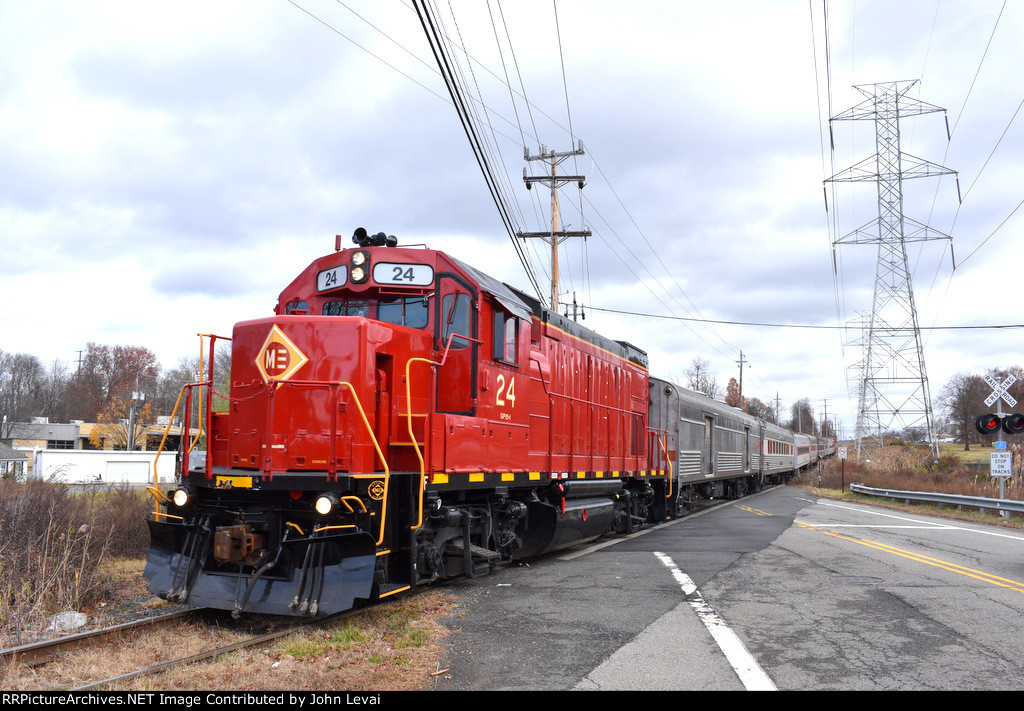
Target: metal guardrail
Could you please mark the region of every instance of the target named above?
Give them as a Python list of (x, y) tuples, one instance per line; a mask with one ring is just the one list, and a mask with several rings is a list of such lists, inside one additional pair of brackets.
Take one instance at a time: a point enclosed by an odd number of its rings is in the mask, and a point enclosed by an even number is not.
[(1024, 513), (1024, 502), (1012, 500), (937, 493), (929, 492), (893, 490), (867, 487), (860, 484), (850, 484), (850, 490), (857, 493), (888, 498), (960, 506), (975, 507), (983, 510), (990, 509), (1020, 513)]

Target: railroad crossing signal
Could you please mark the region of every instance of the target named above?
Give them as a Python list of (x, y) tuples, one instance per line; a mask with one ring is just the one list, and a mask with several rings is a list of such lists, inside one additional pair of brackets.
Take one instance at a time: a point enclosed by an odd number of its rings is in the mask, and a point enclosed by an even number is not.
[(999, 413), (989, 413), (978, 417), (975, 424), (978, 431), (983, 434), (990, 435), (997, 433), (1000, 428), (1007, 434), (1016, 434), (1024, 432), (1024, 415), (1013, 413), (1006, 415), (1002, 414), (1000, 399), (1011, 407), (1015, 407), (1018, 401), (1008, 393), (1009, 387), (1015, 383), (1017, 379), (1014, 375), (1010, 375), (1001, 383), (990, 375), (985, 375), (984, 379), (993, 389), (992, 394), (984, 400), (986, 406), (991, 406), (999, 402)]
[(1010, 407), (1015, 407), (1017, 403), (1016, 399), (1009, 395), (1008, 390), (1011, 385), (1016, 381), (1016, 377), (1011, 374), (1001, 383), (989, 374), (984, 376), (985, 381), (993, 388), (993, 392), (985, 401), (986, 406), (990, 406), (997, 402), (1000, 398), (1006, 402)]

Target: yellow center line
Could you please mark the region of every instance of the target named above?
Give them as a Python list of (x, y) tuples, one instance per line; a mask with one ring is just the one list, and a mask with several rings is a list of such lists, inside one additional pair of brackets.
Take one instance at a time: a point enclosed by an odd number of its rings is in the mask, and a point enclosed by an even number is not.
[(772, 514), (740, 504), (733, 504), (738, 508), (758, 515), (765, 516), (772, 516)]
[(835, 532), (826, 530), (816, 525), (806, 524), (796, 521), (798, 525), (808, 529), (821, 531), (827, 535), (896, 555), (952, 572), (970, 577), (1019, 592), (1024, 593), (1024, 583), (1004, 578), (956, 564), (873, 541), (846, 536)]

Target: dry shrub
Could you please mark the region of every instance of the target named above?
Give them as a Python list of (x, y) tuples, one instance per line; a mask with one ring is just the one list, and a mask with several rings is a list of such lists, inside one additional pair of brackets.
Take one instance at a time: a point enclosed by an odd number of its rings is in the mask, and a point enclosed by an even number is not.
[(914, 448), (896, 445), (898, 446), (886, 446), (881, 448), (876, 452), (868, 467), (869, 471), (889, 476), (905, 476), (924, 466), (926, 461), (927, 453)]
[[(108, 580), (98, 571), (101, 563), (113, 549), (123, 555), (145, 549), (148, 536), (141, 532), (146, 499), (135, 491), (106, 491), (83, 495), (72, 494), (66, 486), (30, 479), (25, 482), (0, 480), (0, 631), (6, 638), (20, 642), (42, 630), (49, 616), (61, 611), (80, 611), (110, 593)], [(134, 499), (142, 502), (142, 514)]]
[[(999, 498), (999, 482), (988, 475), (987, 467), (970, 467), (955, 453), (943, 452), (937, 465), (932, 463), (927, 450), (903, 445), (881, 447), (869, 463), (858, 464), (853, 460), (847, 460), (844, 466), (841, 460), (833, 458), (823, 463), (820, 473), (815, 469), (800, 474), (796, 480), (798, 484), (838, 489), (845, 484), (856, 483), (875, 488), (909, 491), (917, 491), (979, 497)], [(1008, 448), (1013, 451), (1014, 469), (1013, 477), (1004, 483), (1004, 496), (1008, 499), (1024, 500), (1024, 475), (1021, 471), (1024, 447), (1012, 445)]]
[(107, 552), (110, 556), (132, 558), (143, 557), (147, 555), (149, 547), (149, 533), (145, 520), (146, 514), (153, 510), (152, 497), (143, 490), (122, 487), (99, 490), (88, 494), (93, 527), (103, 531), (107, 538)]

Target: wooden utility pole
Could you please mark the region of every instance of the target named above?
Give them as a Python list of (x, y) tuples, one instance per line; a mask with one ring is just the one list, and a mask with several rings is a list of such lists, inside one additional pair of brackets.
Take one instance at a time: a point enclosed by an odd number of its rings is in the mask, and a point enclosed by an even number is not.
[(581, 175), (558, 175), (558, 165), (567, 158), (584, 154), (582, 141), (579, 141), (577, 150), (566, 152), (547, 151), (545, 146), (541, 146), (539, 155), (532, 156), (528, 148), (524, 148), (524, 159), (527, 161), (542, 160), (550, 163), (550, 175), (538, 176), (528, 176), (524, 167), (524, 179), (527, 189), (532, 189), (533, 183), (540, 183), (549, 186), (551, 193), (551, 230), (547, 232), (518, 232), (519, 238), (541, 238), (551, 246), (551, 290), (549, 307), (553, 310), (558, 311), (558, 285), (559, 281), (558, 262), (558, 245), (570, 237), (587, 237), (591, 234), (590, 230), (568, 231), (558, 229), (558, 189), (563, 185), (575, 182), (581, 190), (585, 184), (585, 177)]
[(740, 359), (736, 361), (739, 366), (739, 380), (738, 384), (739, 392), (739, 408), (743, 410), (743, 366), (745, 362), (741, 349), (740, 352)]

